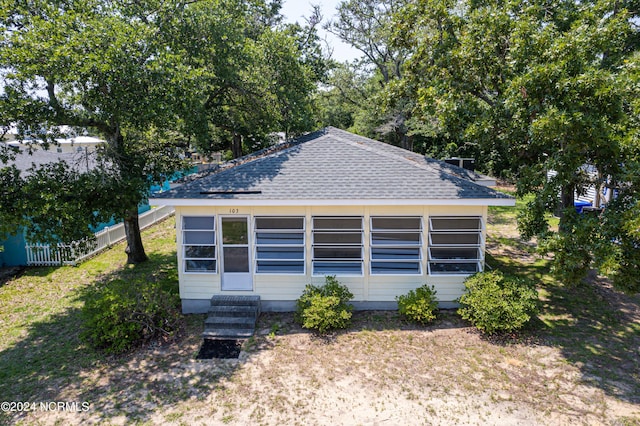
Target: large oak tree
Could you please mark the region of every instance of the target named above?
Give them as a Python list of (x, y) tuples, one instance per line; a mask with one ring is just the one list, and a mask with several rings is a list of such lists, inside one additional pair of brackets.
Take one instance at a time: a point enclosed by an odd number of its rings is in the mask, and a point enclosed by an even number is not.
[[(413, 115), (421, 118), (432, 138), (458, 147), (465, 153), (474, 155), (482, 167), (497, 174), (516, 178), (519, 195), (533, 194), (533, 199), (522, 213), (519, 224), (524, 237), (541, 236), (547, 247), (554, 250), (556, 270), (568, 281), (577, 282), (595, 260), (602, 262), (606, 250), (618, 252), (620, 236), (608, 231), (622, 227), (605, 227), (601, 224), (621, 214), (620, 208), (610, 208), (596, 220), (577, 216), (573, 207), (575, 195), (590, 185), (616, 187), (633, 199), (633, 182), (628, 171), (636, 161), (631, 153), (639, 141), (631, 136), (638, 125), (632, 105), (638, 79), (625, 71), (636, 62), (638, 46), (637, 9), (634, 3), (618, 1), (558, 2), (421, 0), (408, 5), (396, 19), (396, 43), (412, 51), (402, 82), (417, 102)], [(549, 233), (547, 212), (558, 212), (562, 215), (559, 233)], [(585, 174), (585, 166), (595, 168), (597, 175)], [(638, 246), (638, 240), (630, 239), (626, 246)], [(637, 282), (625, 288), (640, 288)], [(628, 255), (620, 264), (631, 261)]]
[[(252, 136), (264, 137), (268, 132), (283, 130), (294, 134), (310, 127), (310, 98), (314, 80), (293, 35), (279, 24), (279, 3), (256, 0), (206, 0), (195, 2), (145, 0), (140, 2), (93, 0), (47, 1), (0, 0), (0, 71), (2, 78), (0, 124), (18, 126), (18, 139), (49, 142), (67, 130), (96, 132), (108, 142), (99, 152), (96, 169), (83, 175), (59, 163), (20, 173), (12, 166), (1, 169), (3, 186), (0, 213), (4, 231), (15, 231), (18, 226), (26, 226), (29, 241), (51, 243), (91, 236), (91, 225), (112, 215), (125, 221), (128, 262), (137, 263), (146, 260), (138, 223), (138, 206), (148, 195), (150, 183), (160, 181), (185, 166), (178, 153), (191, 142), (210, 147), (216, 135), (227, 133), (234, 142)], [(236, 156), (242, 153), (241, 143), (234, 143)], [(31, 201), (23, 202), (28, 190)]]

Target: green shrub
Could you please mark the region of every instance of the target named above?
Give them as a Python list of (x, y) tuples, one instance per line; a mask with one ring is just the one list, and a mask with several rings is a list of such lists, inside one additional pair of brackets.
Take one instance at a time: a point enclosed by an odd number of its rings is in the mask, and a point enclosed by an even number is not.
[(538, 312), (538, 297), (535, 287), (531, 281), (518, 277), (505, 275), (498, 271), (476, 273), (465, 280), (466, 293), (459, 300), (461, 306), (458, 311), (462, 318), (468, 320), (478, 329), (488, 334), (493, 334), (499, 332), (512, 332), (520, 329), (530, 321)]
[(438, 307), (438, 303), (436, 297), (436, 291), (434, 287), (430, 287), (426, 284), (410, 292), (406, 295), (397, 296), (396, 298), (400, 315), (411, 321), (422, 324), (426, 324), (432, 321), (436, 318), (436, 311)]
[(183, 318), (179, 310), (180, 302), (175, 283), (170, 286), (166, 283), (141, 280), (126, 281), (118, 278), (92, 290), (87, 293), (83, 312), (84, 328), (80, 336), (91, 346), (112, 354), (121, 353), (152, 340), (171, 339), (183, 326)]
[(324, 286), (315, 286), (311, 284), (307, 285), (301, 296), (296, 303), (296, 309), (295, 318), (304, 328), (316, 330), (323, 334), (334, 329), (343, 329), (349, 326), (352, 315), (353, 306), (347, 303), (353, 298), (353, 294), (333, 276), (327, 276)]

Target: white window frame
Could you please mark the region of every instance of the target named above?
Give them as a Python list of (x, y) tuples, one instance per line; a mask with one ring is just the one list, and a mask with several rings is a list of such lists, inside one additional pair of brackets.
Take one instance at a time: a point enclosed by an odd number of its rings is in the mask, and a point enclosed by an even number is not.
[[(181, 264), (183, 273), (188, 274), (217, 274), (219, 270), (218, 250), (217, 237), (217, 222), (215, 216), (199, 215), (185, 215), (181, 217), (182, 245), (181, 250), (183, 256)], [(196, 244), (186, 243), (186, 232), (213, 232), (213, 244)], [(186, 246), (203, 246), (205, 247), (214, 246), (214, 258), (200, 258), (188, 257), (186, 251)], [(211, 219), (213, 223), (213, 228), (209, 229), (185, 229), (185, 218), (204, 218)], [(214, 270), (207, 270), (191, 271), (187, 270), (187, 260), (196, 260), (213, 261), (215, 262), (215, 266)]]
[[(424, 225), (422, 216), (385, 216), (378, 215), (370, 217), (370, 223), (369, 242), (370, 246), (369, 265), (369, 271), (370, 275), (381, 276), (414, 276), (423, 274), (423, 233)], [(395, 249), (416, 248), (420, 251), (418, 259), (412, 258), (403, 259), (399, 258), (393, 259), (374, 259), (374, 248), (386, 248)], [(374, 219), (419, 219), (419, 229), (396, 228), (381, 230), (374, 229), (373, 223)], [(374, 244), (374, 234), (386, 234), (392, 234), (404, 233), (411, 234), (418, 234), (418, 242), (406, 244)], [(397, 262), (418, 263), (418, 272), (402, 273), (375, 272), (373, 263), (394, 263)]]
[[(429, 275), (446, 276), (468, 276), (478, 272), (482, 272), (484, 264), (484, 255), (483, 251), (484, 243), (484, 234), (485, 224), (482, 216), (473, 215), (475, 216), (429, 216), (429, 241), (427, 265)], [(475, 249), (477, 253), (476, 258), (472, 259), (441, 259), (433, 256), (432, 249), (440, 249), (438, 248), (448, 249)], [(478, 228), (457, 228), (439, 229), (435, 230), (433, 226), (433, 219), (457, 220), (474, 219), (478, 219)], [(476, 271), (472, 272), (432, 272), (431, 263), (448, 264), (475, 264)], [(438, 235), (475, 235), (477, 243), (443, 243), (433, 244), (433, 234)]]
[[(254, 216), (254, 244), (255, 274), (264, 275), (306, 275), (306, 216), (276, 216), (267, 215), (263, 216)], [(259, 259), (258, 248), (302, 248), (303, 255), (302, 259)], [(268, 261), (279, 261), (302, 262), (303, 268), (302, 272), (260, 272), (258, 266), (259, 260)], [(258, 233), (271, 233), (275, 234), (282, 233), (298, 234), (302, 233), (303, 240), (301, 244), (260, 244), (258, 241)], [(302, 229), (289, 228), (275, 229), (259, 229), (257, 223), (257, 219), (279, 219), (283, 220), (302, 219)]]
[[(339, 276), (364, 276), (364, 216), (327, 216), (319, 215), (317, 216), (312, 216), (312, 270), (312, 276), (319, 276), (334, 275)], [(359, 259), (347, 260), (344, 258), (315, 258), (315, 247), (321, 248), (344, 247), (360, 248), (360, 254)], [(360, 272), (329, 271), (317, 273), (315, 268), (316, 262), (331, 262), (360, 263)], [(315, 219), (360, 219), (360, 228), (329, 228), (315, 229)], [(316, 242), (316, 233), (321, 234), (339, 234), (343, 233), (354, 234), (360, 232), (360, 243), (320, 243)]]

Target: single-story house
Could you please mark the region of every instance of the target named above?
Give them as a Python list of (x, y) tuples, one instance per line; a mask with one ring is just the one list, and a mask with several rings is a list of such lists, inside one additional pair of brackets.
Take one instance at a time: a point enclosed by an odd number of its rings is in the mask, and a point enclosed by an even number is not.
[(184, 313), (206, 312), (213, 295), (259, 295), (262, 310), (292, 311), (307, 283), (322, 284), (328, 275), (334, 275), (353, 292), (355, 308), (397, 309), (396, 297), (425, 284), (435, 286), (441, 307), (452, 307), (464, 289), (463, 282), (466, 277), (484, 269), (485, 235), (488, 206), (515, 206), (514, 198), (473, 181), (492, 182), (476, 173), (387, 144), (329, 127), (236, 161), (211, 173), (189, 181), (181, 186), (151, 197), (151, 205), (175, 205), (180, 296)]

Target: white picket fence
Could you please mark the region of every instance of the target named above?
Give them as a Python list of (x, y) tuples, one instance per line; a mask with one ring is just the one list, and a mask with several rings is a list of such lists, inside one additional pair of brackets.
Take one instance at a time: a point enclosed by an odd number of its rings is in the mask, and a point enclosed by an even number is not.
[[(81, 262), (99, 252), (125, 239), (124, 223), (120, 223), (110, 227), (107, 227), (95, 234), (96, 240), (89, 249), (79, 249), (71, 245), (67, 245), (59, 244), (55, 250), (48, 245), (40, 244), (26, 245), (27, 257), (27, 265), (32, 266), (43, 266), (74, 265)], [(158, 208), (152, 209), (144, 213), (139, 216), (139, 225), (142, 230), (160, 221), (173, 214), (175, 209), (170, 206), (164, 206)]]

